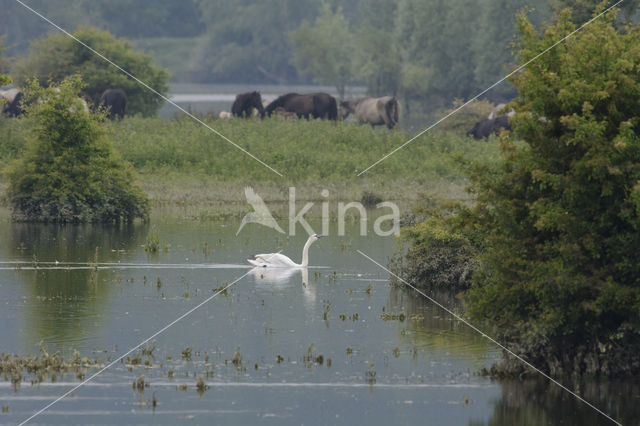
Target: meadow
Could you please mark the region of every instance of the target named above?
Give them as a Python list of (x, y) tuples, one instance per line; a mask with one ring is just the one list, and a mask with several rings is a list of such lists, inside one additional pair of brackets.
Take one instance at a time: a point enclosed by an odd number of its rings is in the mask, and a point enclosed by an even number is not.
[[(497, 160), (499, 149), (495, 138), (485, 141), (475, 141), (459, 131), (436, 131), (426, 133), (361, 176), (357, 174), (415, 135), (405, 130), (374, 129), (349, 122), (308, 121), (287, 121), (276, 118), (261, 120), (221, 120), (208, 116), (199, 117), (207, 124), (283, 175), (278, 175), (208, 129), (185, 115), (171, 119), (128, 117), (120, 121), (105, 123), (107, 132), (115, 147), (127, 161), (132, 163), (137, 173), (138, 183), (149, 196), (154, 210), (178, 211), (184, 215), (210, 218), (239, 215), (247, 209), (243, 188), (251, 185), (268, 202), (278, 204), (285, 210), (289, 199), (289, 186), (296, 186), (298, 201), (360, 201), (364, 196), (397, 202), (401, 208), (409, 209), (422, 199), (445, 200), (467, 200), (470, 196), (464, 190), (466, 182), (463, 169), (469, 160), (490, 163)], [(13, 120), (0, 119), (0, 151), (2, 168), (19, 155), (30, 125), (28, 119)], [(329, 197), (322, 197), (321, 190), (329, 190)]]

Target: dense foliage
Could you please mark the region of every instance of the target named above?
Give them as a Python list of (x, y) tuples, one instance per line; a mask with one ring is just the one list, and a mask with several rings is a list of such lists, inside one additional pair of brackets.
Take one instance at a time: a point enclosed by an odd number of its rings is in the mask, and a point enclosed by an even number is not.
[(312, 76), (316, 83), (332, 86), (336, 87), (340, 98), (343, 98), (346, 84), (354, 80), (351, 57), (355, 44), (347, 22), (340, 9), (334, 15), (328, 4), (324, 3), (320, 14), (312, 27), (306, 20), (299, 27), (288, 34), (293, 50), (292, 62), (302, 74)]
[(15, 219), (22, 221), (67, 222), (110, 222), (129, 221), (138, 217), (145, 219), (148, 214), (148, 204), (145, 194), (132, 184), (134, 177), (129, 165), (122, 161), (113, 149), (110, 141), (106, 137), (103, 123), (104, 114), (85, 112), (76, 94), (82, 86), (78, 76), (65, 80), (57, 87), (59, 91), (41, 87), (35, 80), (29, 85), (26, 98), (34, 100), (26, 109), (33, 126), (32, 133), (24, 150), (24, 154), (10, 165), (6, 172), (9, 183), (7, 195)]
[[(18, 62), (14, 70), (15, 81), (20, 86), (33, 77), (37, 77), (41, 85), (47, 85), (51, 82), (60, 82), (66, 77), (73, 74), (80, 74), (87, 85), (82, 90), (96, 105), (99, 101), (101, 94), (108, 88), (118, 87), (124, 89), (128, 97), (127, 114), (153, 115), (165, 101), (74, 40), (64, 34), (54, 34), (47, 38), (35, 41), (31, 46), (29, 55)], [(75, 31), (74, 36), (94, 49), (159, 92), (165, 94), (168, 89), (168, 74), (166, 70), (153, 65), (151, 56), (133, 52), (130, 42), (120, 39), (116, 39), (108, 32), (86, 27), (80, 27)]]
[[(469, 97), (501, 77), (513, 59), (508, 45), (514, 36), (514, 14), (527, 4), (533, 8), (532, 15), (538, 23), (548, 13), (547, 0), (524, 1), (460, 0), (427, 2), (420, 0), (261, 0), (222, 1), (128, 0), (32, 0), (29, 5), (65, 29), (72, 31), (79, 25), (103, 28), (118, 36), (133, 39), (133, 44), (151, 53), (172, 71), (176, 80), (193, 82), (288, 83), (335, 80), (327, 84), (340, 87), (345, 84), (366, 84), (371, 95), (397, 94), (403, 103), (410, 102), (409, 110), (419, 109), (430, 112), (449, 106), (454, 97)], [(52, 30), (51, 26), (17, 3), (9, 2), (6, 13), (0, 14), (0, 33), (6, 32), (10, 54), (15, 57), (26, 52), (30, 40), (43, 37)], [(307, 65), (296, 60), (296, 51), (312, 53), (319, 44), (317, 60), (329, 69), (314, 67), (313, 72)], [(328, 15), (341, 27), (327, 32), (309, 32)], [(490, 93), (494, 99), (511, 97), (514, 93), (512, 85), (504, 84)], [(338, 51), (338, 55), (320, 57), (320, 53)]]
[[(515, 131), (527, 144), (518, 147), (506, 135), (502, 141), (502, 163), (497, 167), (477, 166), (471, 171), (472, 189), (477, 196), (477, 203), (446, 222), (445, 231), (463, 235), (477, 254), (473, 285), (465, 296), (471, 317), (476, 321), (486, 321), (505, 342), (535, 365), (553, 373), (599, 373), (615, 375), (640, 372), (640, 209), (640, 28), (628, 26), (621, 34), (615, 31), (613, 14), (595, 22), (539, 58), (513, 79), (520, 96), (512, 103), (518, 114), (513, 120)], [(519, 19), (519, 59), (524, 63), (574, 30), (569, 13), (564, 10), (556, 23), (541, 34), (521, 15)], [(524, 368), (521, 363), (504, 362), (504, 369), (519, 371)], [(433, 238), (423, 231), (424, 239)]]

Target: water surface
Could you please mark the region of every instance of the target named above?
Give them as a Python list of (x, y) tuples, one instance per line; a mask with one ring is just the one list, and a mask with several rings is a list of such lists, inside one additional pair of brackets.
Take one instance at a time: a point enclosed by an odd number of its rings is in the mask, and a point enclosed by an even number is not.
[[(371, 424), (505, 425), (607, 424), (607, 420), (567, 393), (541, 380), (496, 383), (474, 373), (499, 359), (501, 353), (494, 345), (423, 298), (390, 284), (387, 274), (355, 251), (359, 249), (384, 264), (397, 248), (395, 238), (360, 237), (355, 227), (344, 237), (326, 236), (310, 248), (310, 269), (283, 271), (250, 270), (244, 260), (254, 252), (281, 251), (299, 262), (305, 235), (286, 238), (254, 223), (236, 236), (237, 223), (196, 222), (164, 219), (147, 225), (109, 227), (33, 225), (0, 223), (0, 350), (6, 353), (37, 354), (40, 342), (51, 353), (58, 351), (71, 358), (74, 350), (108, 363), (236, 280), (235, 284), (156, 337), (152, 356), (143, 356), (149, 366), (118, 363), (34, 419), (31, 424), (289, 424)], [(1, 424), (17, 424), (81, 381), (72, 372), (32, 385), (33, 376), (25, 374), (20, 385), (0, 380), (0, 402), (8, 411), (0, 415)], [(626, 424), (637, 424), (639, 388), (631, 383), (581, 383), (582, 394)], [(150, 230), (160, 237), (160, 251), (150, 254), (143, 248)], [(461, 311), (459, 300), (453, 294), (434, 294), (435, 298), (453, 310)], [(132, 384), (142, 375), (148, 386), (138, 390)], [(207, 387), (196, 387), (199, 377)]]

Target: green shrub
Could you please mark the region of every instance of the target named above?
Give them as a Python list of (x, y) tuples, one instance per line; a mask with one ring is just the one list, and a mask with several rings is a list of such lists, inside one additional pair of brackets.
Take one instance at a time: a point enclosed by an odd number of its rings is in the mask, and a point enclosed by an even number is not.
[[(484, 244), (474, 276), (474, 284), (464, 297), (473, 321), (488, 321), (505, 343), (538, 367), (553, 374), (568, 373), (600, 373), (609, 375), (640, 374), (640, 191), (640, 27), (628, 27), (624, 33), (617, 33), (613, 25), (616, 16), (611, 14), (597, 20), (538, 59), (512, 79), (520, 92), (515, 104), (514, 130), (527, 142), (523, 147), (514, 146), (507, 138), (503, 139), (502, 163), (498, 167), (478, 166), (471, 172), (472, 189), (477, 195), (477, 203), (464, 212), (464, 229), (479, 230)], [(540, 36), (522, 15), (518, 20), (520, 34), (519, 57), (524, 63), (574, 30), (569, 12), (560, 13), (558, 21)], [(505, 362), (505, 369), (513, 369), (513, 363)]]
[(121, 160), (104, 134), (103, 115), (83, 111), (82, 106), (76, 95), (83, 85), (77, 76), (65, 80), (59, 86), (59, 92), (41, 87), (35, 80), (28, 87), (26, 98), (34, 100), (26, 109), (35, 126), (28, 137), (24, 155), (12, 163), (7, 169), (8, 185), (7, 196), (13, 211), (14, 219), (22, 221), (83, 222), (108, 222), (129, 221), (137, 217), (146, 218), (148, 214), (148, 202), (143, 192), (132, 184), (134, 177), (130, 166)]
[[(16, 84), (20, 87), (35, 76), (41, 85), (47, 85), (51, 82), (59, 83), (71, 74), (79, 74), (85, 82), (84, 93), (97, 105), (104, 90), (117, 87), (124, 89), (128, 99), (126, 114), (131, 115), (139, 113), (146, 116), (154, 115), (165, 101), (65, 34), (53, 34), (46, 38), (34, 41), (31, 45), (28, 56), (18, 61), (14, 70)], [(162, 94), (167, 94), (169, 74), (166, 70), (152, 64), (152, 56), (134, 52), (129, 41), (116, 38), (108, 32), (90, 27), (78, 27), (73, 35), (80, 40)]]
[(471, 284), (475, 266), (475, 257), (479, 249), (478, 244), (471, 239), (468, 234), (457, 229), (459, 217), (441, 205), (441, 209), (429, 208), (418, 213), (427, 216), (424, 220), (403, 228), (401, 235), (402, 239), (411, 243), (403, 257), (397, 255), (393, 265), (395, 270), (403, 274), (408, 281), (415, 283), (417, 287), (431, 289), (444, 289), (457, 291), (469, 288)]

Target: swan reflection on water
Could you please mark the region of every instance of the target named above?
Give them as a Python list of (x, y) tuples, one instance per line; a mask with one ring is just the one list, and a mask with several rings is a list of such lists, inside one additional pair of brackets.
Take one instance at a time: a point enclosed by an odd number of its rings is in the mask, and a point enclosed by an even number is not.
[[(302, 287), (305, 300), (308, 303), (314, 303), (316, 296), (316, 291), (315, 286), (309, 283), (309, 274), (307, 268), (268, 268), (257, 266), (249, 271), (249, 275), (253, 277), (257, 286), (268, 285), (275, 289), (283, 289), (296, 282), (300, 282)], [(301, 277), (296, 279), (299, 272)]]

